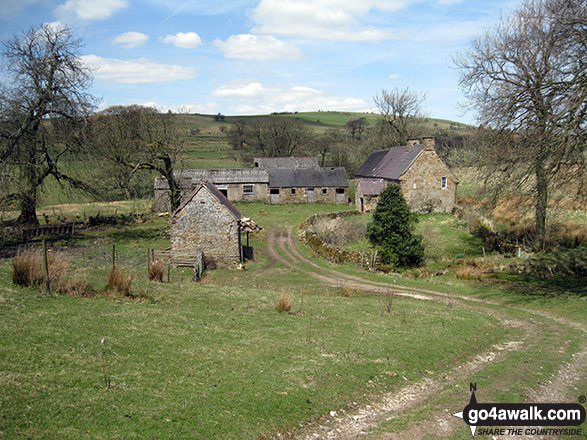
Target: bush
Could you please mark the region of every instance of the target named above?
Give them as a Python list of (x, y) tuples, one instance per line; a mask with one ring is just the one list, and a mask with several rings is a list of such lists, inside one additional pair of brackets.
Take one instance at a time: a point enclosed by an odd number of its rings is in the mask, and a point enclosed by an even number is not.
[(94, 292), (92, 288), (89, 283), (89, 273), (85, 270), (76, 270), (67, 280), (61, 289), (61, 293), (67, 294), (72, 296), (81, 297), (88, 297), (92, 296)]
[(164, 277), (165, 267), (163, 262), (159, 260), (155, 260), (157, 261), (152, 262), (149, 268), (149, 280), (153, 281), (162, 282)]
[(399, 185), (393, 184), (387, 186), (381, 194), (372, 220), (367, 229), (367, 237), (372, 244), (376, 246), (381, 254), (383, 263), (393, 267), (417, 266), (422, 263), (424, 255), (424, 249), (421, 236), (414, 234), (415, 225), (418, 220), (417, 215), (411, 212), (401, 192)]
[(322, 238), (328, 244), (336, 246), (341, 246), (345, 244), (362, 240), (365, 236), (366, 231), (366, 227), (362, 224), (343, 218), (331, 218), (323, 217), (316, 220), (313, 225), (314, 232)]
[(114, 291), (125, 296), (130, 296), (132, 282), (133, 278), (132, 276), (125, 267), (112, 266), (108, 274), (106, 288), (109, 291)]
[(276, 306), (276, 310), (280, 313), (287, 312), (289, 312), (293, 306), (293, 301), (290, 296), (284, 293), (282, 293), (278, 301)]

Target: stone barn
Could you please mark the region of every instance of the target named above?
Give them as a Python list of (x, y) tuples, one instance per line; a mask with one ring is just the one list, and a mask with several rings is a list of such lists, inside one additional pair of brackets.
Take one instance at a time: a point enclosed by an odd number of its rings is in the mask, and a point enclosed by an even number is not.
[(421, 142), (417, 140), (410, 140), (406, 146), (396, 147), (385, 150), (377, 150), (371, 153), (355, 174), (357, 181), (357, 188), (355, 194), (355, 202), (357, 209), (363, 212), (375, 210), (379, 195), (389, 183), (395, 183), (400, 185), (403, 195), (411, 209), (418, 212), (451, 212), (456, 204), (458, 180), (436, 153), (434, 138), (424, 138)]
[(199, 184), (183, 202), (173, 214), (170, 220), (171, 252), (183, 255), (196, 255), (201, 251), (206, 259), (211, 259), (222, 265), (229, 265), (237, 263), (242, 259), (240, 227), (241, 213), (212, 183), (206, 181)]
[[(216, 186), (217, 190), (232, 202), (304, 203), (348, 203), (348, 182), (345, 169), (340, 167), (320, 167), (316, 157), (269, 157), (267, 158), (254, 158), (253, 168), (237, 169), (192, 169), (175, 172), (182, 195), (182, 201), (191, 194), (195, 187), (205, 180)], [(158, 212), (169, 210), (169, 191), (167, 181), (161, 177), (157, 177), (154, 184), (154, 201), (153, 210)]]

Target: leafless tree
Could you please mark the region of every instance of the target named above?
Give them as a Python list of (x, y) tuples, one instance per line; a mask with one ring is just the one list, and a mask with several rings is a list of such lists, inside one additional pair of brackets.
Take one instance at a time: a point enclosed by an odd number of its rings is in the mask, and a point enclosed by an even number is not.
[(0, 95), (0, 164), (2, 168), (0, 183), (1, 203), (17, 203), (21, 213), (17, 221), (22, 224), (38, 224), (36, 209), (38, 194), (46, 178), (52, 176), (59, 182), (91, 192), (91, 188), (63, 167), (63, 162), (72, 162), (83, 148), (82, 131), (87, 117), (93, 108), (94, 98), (86, 92), (91, 82), (91, 73), (81, 62), (79, 55), (81, 41), (75, 38), (71, 30), (67, 27), (46, 24), (39, 27), (30, 29), (4, 43), (4, 56), (8, 79)]
[(383, 89), (374, 96), (374, 101), (381, 115), (381, 122), (378, 135), (386, 137), (385, 142), (390, 146), (405, 145), (408, 139), (417, 135), (418, 127), (420, 124), (419, 118), (423, 117), (423, 103), (427, 95), (413, 91), (408, 88), (402, 89), (397, 88), (390, 90)]
[(239, 150), (242, 156), (245, 160), (249, 160), (254, 156), (262, 156), (266, 157), (275, 156), (291, 156), (298, 153), (307, 146), (310, 138), (310, 133), (308, 128), (301, 122), (295, 119), (284, 117), (272, 117), (266, 118), (253, 119), (247, 122), (241, 121), (236, 121), (231, 128), (229, 137), (230, 141), (234, 148)]
[(569, 177), (574, 180), (574, 187), (579, 195), (584, 197), (587, 95), (587, 6), (584, 0), (525, 0), (519, 8), (481, 36), (473, 40), (470, 49), (454, 58), (460, 73), (460, 83), (474, 108), (478, 110), (480, 123), (486, 128), (487, 153), (480, 158), (481, 165), (500, 182), (512, 181), (519, 186), (532, 184), (535, 201), (535, 215), (537, 247), (543, 248), (546, 237), (546, 224), (548, 200), (551, 187)]
[(91, 130), (93, 141), (96, 146), (96, 151), (120, 171), (121, 187), (127, 186), (134, 174), (142, 170), (153, 170), (166, 179), (170, 192), (170, 207), (172, 211), (178, 207), (181, 201), (181, 193), (179, 183), (179, 175), (181, 170), (182, 156), (186, 149), (187, 129), (180, 114), (162, 113), (153, 108), (135, 105), (111, 107), (97, 114), (91, 121)]

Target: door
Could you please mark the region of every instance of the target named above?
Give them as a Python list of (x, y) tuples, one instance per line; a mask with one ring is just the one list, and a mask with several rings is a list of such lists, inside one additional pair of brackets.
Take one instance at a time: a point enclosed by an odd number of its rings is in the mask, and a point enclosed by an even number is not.
[(315, 195), (314, 188), (308, 188), (307, 191), (307, 203), (314, 203), (315, 201)]
[(364, 212), (364, 199), (362, 196), (360, 199), (360, 212)]
[(344, 190), (343, 188), (337, 188), (336, 191), (336, 197), (335, 199), (336, 203), (346, 203)]
[(270, 203), (272, 204), (279, 203), (279, 189), (270, 189)]

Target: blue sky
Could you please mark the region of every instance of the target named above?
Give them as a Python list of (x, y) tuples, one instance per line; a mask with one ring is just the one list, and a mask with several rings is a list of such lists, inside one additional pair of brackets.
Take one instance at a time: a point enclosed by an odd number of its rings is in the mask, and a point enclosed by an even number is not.
[(516, 6), (516, 0), (144, 0), (0, 0), (0, 39), (5, 40), (29, 27), (50, 22), (69, 24), (84, 43), (83, 58), (95, 71), (91, 92), (102, 100), (100, 106), (138, 104), (155, 106), (161, 110), (182, 109), (192, 112), (233, 114), (264, 114), (276, 111), (315, 111), (319, 110), (374, 111), (373, 95), (383, 88), (406, 87), (428, 94), (424, 106), (428, 116), (473, 123), (475, 115), (470, 112), (463, 114), (462, 106), (463, 98), (451, 57), (458, 51), (466, 48), (471, 38), (499, 20), (500, 16)]

